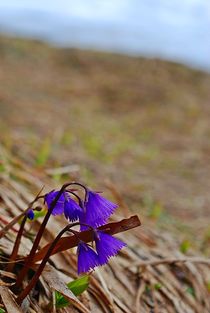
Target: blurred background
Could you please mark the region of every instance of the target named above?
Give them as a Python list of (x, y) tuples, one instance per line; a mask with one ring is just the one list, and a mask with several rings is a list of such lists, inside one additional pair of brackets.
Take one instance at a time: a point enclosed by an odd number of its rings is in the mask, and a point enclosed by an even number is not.
[(93, 186), (107, 185), (116, 188), (131, 209), (155, 220), (160, 226), (173, 228), (183, 232), (187, 238), (192, 238), (196, 232), (200, 245), (210, 239), (210, 227), (208, 221), (210, 202), (210, 125), (209, 121), (210, 111), (210, 2), (199, 0), (155, 0), (140, 1), (134, 0), (95, 1), (95, 0), (25, 1), (8, 0), (0, 3), (0, 140), (5, 148), (39, 173), (45, 173), (58, 182), (68, 179), (79, 179)]
[(44, 1), (9, 0), (0, 4), (0, 25), (2, 33), (7, 32), (16, 35), (45, 40), (56, 45), (77, 47), (81, 48), (115, 52), (138, 56), (141, 55), (164, 58), (184, 63), (194, 67), (199, 67), (210, 70), (210, 38), (209, 34), (210, 24), (210, 5), (208, 1), (200, 0), (188, 0), (184, 1), (176, 0), (169, 1), (165, 0), (144, 0), (140, 1), (136, 0), (113, 0), (104, 0), (100, 1), (96, 0), (90, 0), (86, 1), (82, 0), (74, 1), (69, 0), (53, 1), (46, 0)]

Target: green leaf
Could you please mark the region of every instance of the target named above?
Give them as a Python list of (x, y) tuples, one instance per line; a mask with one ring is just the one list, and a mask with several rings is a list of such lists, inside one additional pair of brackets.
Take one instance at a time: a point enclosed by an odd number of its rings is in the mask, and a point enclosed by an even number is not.
[(0, 308), (0, 313), (6, 313), (6, 311), (4, 309)]
[(87, 275), (83, 276), (67, 284), (68, 288), (73, 292), (75, 296), (78, 296), (79, 295), (86, 290), (89, 284), (89, 277), (90, 276)]
[(65, 307), (69, 305), (69, 301), (63, 296), (59, 292), (55, 291), (56, 304), (56, 308), (59, 308), (57, 309)]
[(46, 215), (46, 210), (42, 210), (40, 211), (34, 211), (34, 219), (32, 220), (37, 220), (38, 218), (43, 217)]
[[(85, 275), (67, 284), (67, 287), (73, 292), (75, 296), (78, 296), (86, 290), (89, 284), (89, 276), (87, 275)], [(68, 305), (69, 305), (69, 301), (60, 293), (56, 291), (55, 293), (56, 301), (56, 308), (62, 308)]]

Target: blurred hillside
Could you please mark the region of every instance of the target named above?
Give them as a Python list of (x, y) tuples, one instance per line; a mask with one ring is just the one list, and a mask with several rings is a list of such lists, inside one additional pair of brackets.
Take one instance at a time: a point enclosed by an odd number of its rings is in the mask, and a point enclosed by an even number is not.
[(48, 175), (53, 175), (55, 181), (63, 180), (62, 172), (54, 172), (49, 169), (72, 165), (70, 173), (63, 173), (71, 179), (79, 178), (88, 183), (102, 186), (108, 179), (115, 184), (126, 202), (132, 209), (155, 218), (163, 225), (174, 227), (174, 220), (181, 221), (178, 227), (194, 235), (196, 229), (198, 238), (205, 241), (209, 234), (209, 227), (207, 217), (210, 212), (210, 165), (209, 161), (210, 145), (210, 125), (209, 121), (210, 111), (210, 75), (168, 62), (71, 49), (60, 49), (52, 48), (42, 43), (2, 37), (0, 41), (0, 111), (1, 129), (0, 138), (6, 148), (25, 162), (43, 171), (48, 169)]

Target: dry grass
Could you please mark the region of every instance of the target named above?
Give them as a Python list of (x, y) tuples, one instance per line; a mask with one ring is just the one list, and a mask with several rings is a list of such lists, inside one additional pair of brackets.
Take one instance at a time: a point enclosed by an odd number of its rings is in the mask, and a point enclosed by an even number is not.
[[(99, 269), (92, 275), (88, 291), (77, 299), (72, 294), (66, 290), (65, 283), (76, 277), (76, 261), (75, 256), (68, 252), (53, 256), (51, 264), (46, 267), (41, 279), (39, 289), (39, 300), (32, 299), (28, 312), (49, 312), (47, 305), (53, 301), (53, 290), (57, 290), (64, 294), (70, 301), (71, 305), (67, 308), (58, 310), (58, 312), (124, 312), (128, 313), (141, 312), (155, 312), (208, 313), (210, 309), (209, 294), (209, 284), (210, 278), (209, 273), (210, 261), (192, 249), (186, 254), (179, 252), (180, 238), (165, 231), (159, 232), (152, 221), (147, 219), (139, 229), (117, 235), (128, 244), (128, 248), (124, 249), (116, 259), (111, 260), (108, 266)], [(37, 192), (44, 182), (48, 190), (56, 185), (42, 172), (36, 171), (10, 155), (1, 147), (1, 151), (8, 163), (7, 170), (1, 174), (1, 185), (0, 190), (1, 198), (1, 226), (5, 226), (2, 221), (8, 221), (21, 212), (34, 197), (34, 192)], [(31, 245), (31, 241), (41, 221), (37, 220), (33, 224), (29, 222), (28, 229), (21, 246), (21, 256), (27, 254)], [(64, 224), (62, 219), (53, 217), (43, 238), (42, 245), (50, 241)], [(17, 224), (1, 241), (1, 255), (9, 254), (16, 236)], [(2, 299), (9, 313), (19, 312), (10, 298), (7, 287), (2, 286), (0, 291)], [(125, 205), (118, 192), (117, 200), (121, 203), (121, 209), (113, 219), (119, 219), (122, 213), (129, 214), (128, 207), (125, 213)], [(1, 271), (2, 277), (9, 274)], [(114, 198), (117, 191), (112, 189)]]
[[(41, 43), (14, 39), (0, 38), (0, 119), (1, 161), (0, 165), (1, 225), (8, 221), (26, 207), (43, 184), (48, 188), (57, 186), (67, 180), (78, 179), (98, 189), (108, 190), (121, 206), (119, 214), (128, 215), (131, 210), (139, 213), (144, 225), (137, 230), (120, 236), (128, 243), (129, 249), (125, 250), (116, 261), (112, 261), (109, 266), (96, 272), (92, 277), (90, 289), (80, 300), (87, 309), (93, 312), (209, 312), (209, 265), (194, 261), (209, 256), (210, 225), (208, 220), (210, 199), (209, 137), (210, 133), (209, 115), (210, 88), (210, 76), (201, 72), (188, 69), (183, 66), (156, 60), (151, 60), (69, 49), (61, 50), (49, 47)], [(59, 270), (47, 269), (54, 271), (52, 275), (61, 275), (60, 281), (75, 277), (75, 259), (69, 254), (51, 258)], [(42, 308), (53, 296), (49, 291), (51, 282), (44, 276), (41, 282), (45, 291), (38, 302), (31, 304), (35, 312), (42, 312)], [(1, 243), (2, 253), (9, 253), (18, 228), (16, 224), (13, 230)], [(55, 236), (60, 227), (60, 220), (55, 220), (53, 233), (48, 227), (43, 243)], [(25, 238), (21, 248), (21, 254), (27, 253), (31, 243), (31, 238)], [(30, 231), (33, 235), (38, 226), (38, 221)], [(72, 307), (65, 312), (73, 312), (78, 309)], [(170, 262), (179, 258), (181, 262)], [(156, 261), (164, 264), (155, 265)], [(3, 295), (7, 294), (4, 286)]]
[(209, 143), (210, 125), (209, 127), (210, 76), (201, 72), (191, 70), (180, 65), (160, 61), (68, 49), (64, 50), (53, 49), (40, 43), (22, 40), (1, 38), (0, 43), (0, 96), (1, 140), (5, 142), (6, 146), (17, 154), (28, 163), (46, 167), (75, 165), (80, 167), (78, 175), (87, 182), (100, 182), (107, 177), (118, 184), (128, 203), (136, 210), (149, 198), (153, 202), (160, 202), (166, 212), (191, 222), (195, 219), (203, 217), (204, 222), (209, 212), (210, 197), (209, 160), (210, 147)]

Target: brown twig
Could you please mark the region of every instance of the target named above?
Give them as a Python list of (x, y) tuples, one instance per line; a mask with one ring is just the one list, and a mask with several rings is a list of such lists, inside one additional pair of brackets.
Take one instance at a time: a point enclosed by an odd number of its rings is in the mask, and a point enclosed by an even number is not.
[(29, 293), (33, 288), (37, 282), (45, 266), (48, 261), (52, 251), (63, 234), (68, 231), (71, 231), (70, 228), (79, 223), (75, 223), (73, 224), (67, 225), (57, 236), (54, 240), (50, 245), (49, 248), (44, 257), (36, 272), (32, 278), (29, 283), (26, 287), (20, 294), (15, 301), (19, 304), (21, 304), (24, 299)]
[(20, 228), (17, 235), (12, 252), (10, 256), (8, 264), (6, 268), (6, 269), (8, 272), (12, 272), (13, 268), (15, 264), (13, 261), (15, 261), (18, 254), (19, 247), (21, 242), (21, 240), (23, 233), (25, 225), (27, 219), (27, 215), (25, 215), (21, 223)]
[(5, 234), (22, 218), (38, 199), (42, 197), (43, 196), (40, 196), (41, 193), (44, 187), (45, 186), (43, 186), (35, 198), (22, 213), (17, 216), (13, 218), (13, 220), (9, 223), (2, 229), (1, 228), (0, 235), (0, 240), (3, 236), (4, 237)]
[(76, 185), (80, 186), (85, 189), (85, 200), (87, 196), (87, 190), (85, 186), (80, 183), (76, 182), (72, 182), (70, 183), (65, 183), (58, 192), (57, 194), (50, 205), (50, 206), (44, 219), (35, 238), (32, 248), (29, 255), (28, 256), (25, 260), (24, 266), (18, 275), (15, 287), (16, 288), (20, 287), (20, 286), (26, 275), (34, 260), (34, 257), (38, 248), (40, 242), (49, 219), (60, 197), (66, 188), (72, 185)]
[[(148, 261), (141, 261), (135, 262), (129, 266), (130, 267), (137, 266), (141, 267), (140, 266), (144, 267), (145, 266), (156, 266), (162, 264), (166, 264), (179, 263), (179, 262), (183, 263), (187, 262), (204, 264), (206, 265), (210, 265), (210, 259), (207, 259), (195, 257), (186, 257), (182, 258), (176, 258), (160, 259)], [(128, 266), (126, 266), (126, 268), (128, 268)]]
[(21, 284), (27, 273), (33, 260), (35, 254), (40, 242), (44, 231), (48, 221), (56, 204), (64, 190), (69, 184), (64, 184), (59, 191), (55, 198), (52, 202), (49, 209), (46, 214), (44, 219), (40, 227), (36, 237), (29, 255), (28, 256), (25, 260), (25, 262), (24, 266), (20, 272), (17, 278), (15, 288), (18, 288)]
[[(27, 286), (21, 293), (16, 300), (18, 304), (21, 304), (23, 300), (29, 293), (30, 292), (37, 282), (43, 270), (51, 255), (60, 251), (56, 251), (56, 248), (59, 243), (62, 239), (61, 237), (66, 231), (70, 231), (74, 232), (71, 228), (78, 225), (80, 223), (73, 223), (71, 224), (66, 226), (57, 236), (53, 241), (42, 249), (42, 261), (33, 277)], [(118, 231), (124, 231), (128, 229), (128, 224), (130, 229), (132, 224), (132, 228), (133, 228), (140, 225), (140, 222), (137, 216), (134, 216), (129, 219), (120, 221), (121, 222), (115, 223), (111, 223), (99, 228), (100, 229), (104, 229), (110, 232), (111, 228), (112, 229), (112, 233)], [(91, 228), (91, 230), (78, 233), (74, 234), (74, 235), (69, 237), (68, 242), (70, 243), (70, 247), (68, 243), (68, 248), (72, 248), (76, 244), (77, 245), (80, 240), (87, 242), (87, 241), (91, 241), (93, 238), (93, 231)], [(66, 247), (65, 245), (65, 249), (66, 251)]]
[[(51, 254), (52, 255), (56, 254), (56, 253), (64, 251), (74, 247), (78, 245), (78, 241), (79, 239), (87, 243), (88, 242), (92, 241), (93, 235), (91, 230), (87, 230), (89, 231), (85, 231), (78, 233), (77, 237), (73, 236), (64, 237), (59, 240), (56, 246), (53, 250)], [(112, 235), (129, 230), (130, 229), (137, 227), (141, 225), (141, 223), (137, 215), (136, 215), (126, 219), (124, 219), (118, 222), (110, 223), (102, 226), (97, 229), (105, 231), (109, 234)], [(33, 263), (35, 263), (38, 261), (42, 260), (44, 256), (48, 250), (51, 244), (52, 243), (48, 244), (36, 253), (33, 259)]]

